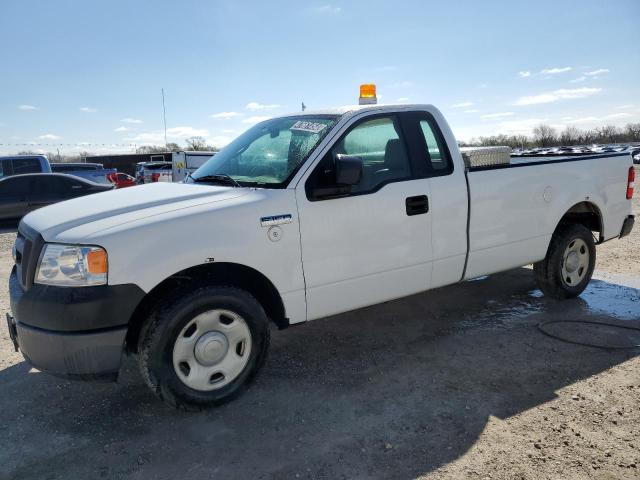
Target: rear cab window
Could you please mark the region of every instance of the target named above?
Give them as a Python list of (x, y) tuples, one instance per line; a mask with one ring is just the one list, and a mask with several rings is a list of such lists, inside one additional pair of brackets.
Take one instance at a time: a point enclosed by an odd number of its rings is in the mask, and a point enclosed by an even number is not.
[(434, 129), (428, 120), (424, 119), (419, 121), (420, 130), (422, 133), (427, 155), (427, 162), (435, 174), (450, 174), (453, 170), (453, 165), (447, 148), (439, 132), (435, 133)]
[(13, 168), (13, 174), (15, 175), (31, 173), (38, 173), (42, 172), (41, 164), (39, 159), (35, 158), (16, 158), (11, 160)]

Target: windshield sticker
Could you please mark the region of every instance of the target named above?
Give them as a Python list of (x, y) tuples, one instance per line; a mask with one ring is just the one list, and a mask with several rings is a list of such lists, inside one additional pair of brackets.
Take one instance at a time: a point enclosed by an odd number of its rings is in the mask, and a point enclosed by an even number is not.
[(322, 130), (326, 128), (326, 124), (304, 121), (296, 121), (290, 128), (291, 131), (299, 131), (312, 133), (317, 134), (321, 132)]

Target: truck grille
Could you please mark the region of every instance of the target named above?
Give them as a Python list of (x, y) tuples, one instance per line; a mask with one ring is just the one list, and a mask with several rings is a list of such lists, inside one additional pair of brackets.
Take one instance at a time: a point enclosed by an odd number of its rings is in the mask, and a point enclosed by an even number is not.
[(29, 289), (33, 283), (36, 268), (41, 249), (44, 243), (42, 236), (32, 229), (28, 227), (21, 222), (18, 229), (18, 233), (15, 244), (15, 254), (16, 272), (20, 285), (25, 291)]

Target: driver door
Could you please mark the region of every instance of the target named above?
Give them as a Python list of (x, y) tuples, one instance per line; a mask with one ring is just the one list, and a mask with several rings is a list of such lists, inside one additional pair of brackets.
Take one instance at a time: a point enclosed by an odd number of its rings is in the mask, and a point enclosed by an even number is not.
[[(401, 127), (401, 113), (357, 119), (332, 146), (323, 158), (298, 185), (296, 192), (300, 223), (302, 258), (306, 287), (307, 319), (311, 320), (424, 291), (430, 287), (432, 263), (431, 234), (431, 216), (428, 211), (429, 179), (415, 177), (409, 152)], [(312, 193), (319, 187), (327, 187), (335, 177), (333, 167), (336, 154), (354, 155), (363, 160), (363, 174), (359, 183), (351, 187), (351, 193), (337, 198), (316, 198)]]

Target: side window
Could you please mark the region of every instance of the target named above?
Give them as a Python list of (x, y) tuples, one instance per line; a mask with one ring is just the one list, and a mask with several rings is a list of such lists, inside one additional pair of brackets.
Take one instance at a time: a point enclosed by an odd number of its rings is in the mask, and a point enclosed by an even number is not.
[(22, 158), (18, 159), (12, 159), (13, 171), (15, 175), (21, 174), (32, 173), (38, 173), (42, 172), (40, 162), (37, 158)]
[(400, 132), (400, 128), (393, 117), (384, 117), (363, 122), (351, 130), (332, 149), (334, 156), (339, 153), (361, 157), (364, 165), (363, 174), (361, 182), (352, 188), (352, 193), (361, 193), (375, 190), (382, 184), (394, 180), (410, 177), (411, 173), (409, 161)]
[(0, 178), (3, 178), (4, 176), (4, 168), (3, 170), (4, 161), (0, 160)]
[(58, 197), (70, 190), (59, 178), (48, 176), (39, 177), (33, 179), (34, 183), (32, 196), (34, 197), (43, 198)]
[(1, 186), (0, 190), (3, 195), (18, 197), (19, 196), (26, 196), (30, 189), (31, 178), (27, 178), (13, 177), (13, 178), (3, 181), (0, 185)]
[(434, 174), (439, 175), (443, 175), (451, 173), (453, 171), (452, 162), (449, 156), (448, 151), (441, 137), (436, 134), (429, 121), (425, 120), (420, 120), (419, 124), (424, 138), (426, 151), (427, 155), (427, 159)]
[(408, 155), (406, 151), (399, 124), (395, 117), (380, 117), (360, 123), (347, 132), (332, 148), (322, 161), (318, 165), (310, 177), (306, 186), (308, 194), (311, 189), (333, 186), (335, 182), (335, 159), (337, 154), (344, 154), (360, 157), (363, 162), (363, 172), (361, 182), (351, 187), (351, 194), (358, 194), (369, 193), (377, 190), (384, 184), (394, 181), (410, 178), (412, 174)]

